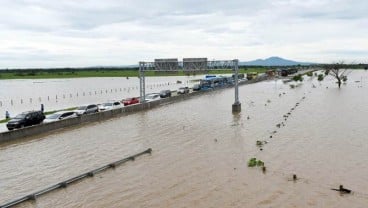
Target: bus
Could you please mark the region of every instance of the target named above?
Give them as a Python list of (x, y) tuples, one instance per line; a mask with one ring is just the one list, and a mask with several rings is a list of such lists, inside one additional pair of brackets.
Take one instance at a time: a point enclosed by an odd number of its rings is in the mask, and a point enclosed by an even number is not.
[(233, 84), (233, 80), (232, 77), (218, 76), (220, 77), (214, 76), (209, 76), (211, 77), (206, 76), (205, 78), (200, 80), (200, 84), (201, 90), (207, 90), (215, 88), (228, 86)]

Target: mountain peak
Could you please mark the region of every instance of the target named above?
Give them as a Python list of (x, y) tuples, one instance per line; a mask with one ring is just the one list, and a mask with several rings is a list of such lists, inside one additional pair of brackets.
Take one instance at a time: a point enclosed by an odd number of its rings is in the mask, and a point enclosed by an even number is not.
[(239, 65), (258, 66), (284, 66), (303, 65), (309, 65), (313, 63), (300, 62), (289, 60), (277, 56), (273, 56), (265, 59), (257, 59), (252, 61), (244, 62), (240, 62)]
[(273, 59), (276, 60), (274, 59), (282, 60), (286, 60), (282, 58), (277, 56), (272, 56), (264, 60), (269, 60)]

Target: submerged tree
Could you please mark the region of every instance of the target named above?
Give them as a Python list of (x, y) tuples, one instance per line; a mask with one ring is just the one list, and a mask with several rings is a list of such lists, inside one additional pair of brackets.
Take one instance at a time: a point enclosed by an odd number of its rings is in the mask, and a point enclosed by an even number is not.
[(346, 82), (347, 80), (347, 76), (349, 71), (345, 68), (343, 63), (335, 63), (337, 64), (328, 65), (326, 68), (326, 72), (337, 80), (338, 87), (340, 88), (343, 81)]

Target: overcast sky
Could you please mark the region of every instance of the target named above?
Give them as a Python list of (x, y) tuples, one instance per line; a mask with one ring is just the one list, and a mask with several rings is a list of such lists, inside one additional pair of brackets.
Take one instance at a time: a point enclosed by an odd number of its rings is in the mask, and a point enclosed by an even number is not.
[(113, 66), (135, 64), (139, 61), (151, 61), (155, 58), (207, 57), (211, 59), (238, 59), (242, 61), (277, 56), (298, 61), (321, 62), (325, 63), (343, 60), (347, 62), (368, 62), (368, 1), (362, 0), (223, 0), (83, 0), (0, 0), (0, 68), (31, 67), (54, 67)]

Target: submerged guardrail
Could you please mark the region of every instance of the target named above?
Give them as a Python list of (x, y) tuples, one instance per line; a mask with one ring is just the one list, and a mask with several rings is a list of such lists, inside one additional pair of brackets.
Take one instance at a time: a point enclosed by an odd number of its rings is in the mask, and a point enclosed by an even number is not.
[(144, 151), (128, 157), (114, 162), (82, 174), (71, 178), (51, 186), (23, 197), (12, 201), (2, 205), (0, 205), (0, 208), (8, 208), (30, 200), (36, 200), (37, 197), (45, 194), (57, 189), (61, 188), (65, 188), (69, 185), (76, 182), (88, 177), (92, 177), (96, 174), (111, 168), (115, 168), (115, 167), (124, 163), (128, 161), (134, 161), (136, 157), (146, 154), (151, 154), (152, 150), (150, 147), (149, 149), (148, 149)]

